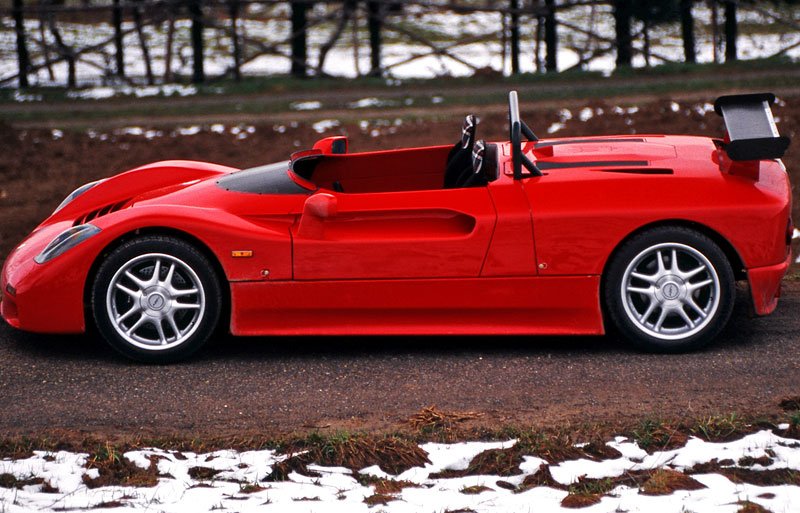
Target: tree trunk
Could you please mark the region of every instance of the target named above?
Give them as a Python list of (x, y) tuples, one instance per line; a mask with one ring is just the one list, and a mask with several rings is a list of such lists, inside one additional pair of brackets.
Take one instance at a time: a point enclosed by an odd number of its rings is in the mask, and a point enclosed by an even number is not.
[(368, 21), (368, 25), (371, 53), (371, 68), (369, 74), (370, 76), (381, 77), (381, 46), (382, 48), (381, 32), (383, 21), (383, 11), (380, 2), (371, 2), (367, 2)]
[(632, 0), (615, 0), (614, 5), (614, 11), (617, 53), (616, 64), (617, 67), (630, 67), (632, 64), (632, 43), (631, 30)]
[(519, 15), (519, 0), (509, 0), (510, 18), (510, 49), (511, 71), (512, 75), (518, 75), (520, 72), (520, 65), (519, 61), (520, 51), (520, 38)]
[(240, 6), (239, 4), (239, 0), (229, 0), (229, 13), (231, 21), (231, 32), (230, 36), (232, 40), (233, 62), (233, 72), (234, 80), (238, 82), (241, 80), (241, 51), (239, 41), (238, 30), (237, 26)]
[(729, 1), (725, 1), (725, 56), (726, 62), (733, 62), (737, 60), (737, 30), (736, 7), (736, 2), (728, 0)]
[(537, 22), (535, 36), (535, 48), (534, 53), (535, 65), (535, 69), (537, 73), (541, 73), (543, 70), (543, 64), (541, 58), (541, 46), (543, 34), (543, 30), (544, 20), (542, 16), (537, 16)]
[(360, 62), (360, 48), (359, 25), (358, 9), (357, 4), (354, 10), (351, 38), (352, 38), (351, 42), (353, 50), (353, 58), (354, 58), (356, 77), (362, 77)]
[(714, 64), (719, 62), (719, 49), (718, 20), (718, 11), (717, 0), (708, 0), (711, 10), (712, 38), (713, 60)]
[(134, 22), (138, 37), (143, 59), (144, 61), (147, 80), (148, 85), (153, 85), (155, 82), (153, 74), (149, 49), (147, 45), (143, 27), (142, 17), (140, 7), (133, 7), (133, 14)]
[(120, 0), (113, 0), (112, 20), (112, 24), (114, 28), (114, 44), (115, 48), (116, 70), (118, 76), (123, 77), (125, 76), (124, 52), (122, 28), (122, 9), (120, 6)]
[(557, 72), (557, 32), (556, 9), (556, 0), (545, 0), (545, 4), (547, 8), (547, 12), (545, 16), (545, 25), (544, 29), (545, 33), (545, 68), (547, 72)]
[[(23, 0), (13, 0), (13, 16), (15, 23), (16, 42), (18, 66), (18, 84), (20, 88), (25, 88), (29, 87), (28, 75), (30, 66), (30, 61), (26, 41), (26, 34), (24, 25), (23, 4)], [(47, 44), (43, 39), (43, 45)]]
[(76, 60), (75, 55), (72, 49), (64, 43), (63, 39), (56, 25), (54, 15), (50, 12), (49, 19), (49, 26), (56, 43), (59, 53), (67, 62), (68, 69), (67, 88), (76, 88)]
[(167, 83), (172, 82), (173, 78), (172, 67), (173, 44), (175, 28), (175, 12), (172, 7), (168, 7), (169, 11), (168, 17), (165, 56), (164, 82)]
[(645, 62), (645, 66), (648, 68), (651, 67), (650, 42), (650, 36), (649, 32), (650, 28), (649, 26), (649, 22), (646, 18), (643, 22), (643, 37), (644, 41), (643, 50)]
[(694, 21), (692, 12), (693, 0), (680, 0), (680, 10), (682, 37), (684, 50), (685, 63), (696, 63), (696, 52), (694, 32)]
[(192, 21), (191, 32), (191, 36), (193, 51), (193, 72), (192, 83), (201, 83), (205, 81), (204, 64), (204, 37), (203, 39), (204, 23), (202, 9), (201, 0), (189, 0), (189, 11)]
[(300, 1), (291, 1), (291, 56), (292, 60), (291, 69), (291, 75), (302, 78), (307, 76), (307, 11), (310, 4)]
[(317, 68), (317, 73), (322, 75), (324, 65), (329, 52), (340, 38), (348, 23), (355, 11), (355, 0), (345, 0), (341, 15), (331, 35), (325, 43), (320, 47)]

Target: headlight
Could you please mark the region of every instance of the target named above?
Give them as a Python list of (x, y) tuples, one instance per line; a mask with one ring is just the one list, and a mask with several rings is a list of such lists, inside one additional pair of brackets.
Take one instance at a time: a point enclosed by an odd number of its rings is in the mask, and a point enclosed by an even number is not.
[(43, 251), (34, 258), (35, 263), (42, 264), (62, 254), (87, 239), (95, 235), (101, 231), (99, 228), (91, 224), (84, 224), (78, 226), (72, 227), (64, 231), (56, 237), (45, 247)]
[(79, 196), (104, 180), (99, 180), (92, 182), (88, 183), (81, 186), (76, 189), (65, 198), (58, 206), (54, 211), (53, 214), (57, 213), (59, 211)]

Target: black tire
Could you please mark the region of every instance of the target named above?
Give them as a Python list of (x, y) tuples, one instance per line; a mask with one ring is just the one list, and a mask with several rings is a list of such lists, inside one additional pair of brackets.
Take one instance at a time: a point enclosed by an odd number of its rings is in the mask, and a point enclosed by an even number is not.
[[(717, 244), (707, 236), (689, 228), (676, 226), (662, 226), (639, 233), (621, 245), (613, 255), (606, 269), (602, 284), (603, 298), (607, 316), (621, 335), (639, 348), (651, 352), (676, 353), (700, 349), (713, 340), (726, 325), (731, 315), (735, 299), (735, 279), (729, 260)], [(673, 257), (677, 263), (677, 271), (672, 262)]]
[[(180, 239), (155, 235), (141, 237), (125, 242), (110, 253), (100, 265), (93, 281), (91, 292), (91, 309), (98, 332), (116, 351), (129, 358), (147, 363), (171, 363), (188, 358), (203, 346), (216, 330), (222, 310), (222, 291), (219, 278), (208, 258), (190, 244)], [(158, 277), (153, 276), (157, 266), (160, 271)]]

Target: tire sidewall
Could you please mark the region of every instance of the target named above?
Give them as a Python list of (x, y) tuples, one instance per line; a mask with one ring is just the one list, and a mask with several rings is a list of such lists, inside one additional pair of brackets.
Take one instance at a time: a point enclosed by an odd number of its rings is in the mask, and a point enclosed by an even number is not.
[[(191, 245), (181, 240), (163, 236), (145, 236), (124, 243), (109, 253), (98, 269), (93, 282), (91, 292), (91, 308), (96, 327), (101, 336), (117, 351), (128, 358), (148, 363), (170, 363), (185, 359), (201, 348), (216, 330), (222, 309), (221, 289), (218, 277), (208, 259)], [(135, 346), (119, 335), (110, 319), (106, 305), (106, 295), (114, 274), (131, 259), (149, 253), (160, 253), (173, 256), (181, 260), (193, 270), (199, 279), (205, 294), (205, 311), (195, 332), (184, 342), (177, 346), (162, 350), (148, 350)]]
[[(645, 351), (675, 353), (700, 349), (712, 341), (726, 325), (732, 313), (735, 296), (735, 278), (727, 256), (715, 242), (705, 235), (685, 227), (659, 227), (638, 234), (623, 244), (613, 256), (609, 264), (603, 280), (603, 296), (606, 313), (619, 333), (636, 346)], [(629, 264), (642, 252), (652, 247), (664, 243), (676, 243), (688, 246), (701, 253), (712, 265), (720, 283), (719, 303), (711, 321), (699, 331), (685, 338), (676, 340), (666, 340), (651, 336), (636, 326), (626, 313), (621, 288), (625, 272)]]

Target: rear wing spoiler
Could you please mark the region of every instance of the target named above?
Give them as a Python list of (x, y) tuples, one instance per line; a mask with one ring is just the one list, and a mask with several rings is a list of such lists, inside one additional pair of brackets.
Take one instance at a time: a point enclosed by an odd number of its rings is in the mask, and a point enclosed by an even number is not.
[(790, 138), (779, 135), (770, 107), (776, 100), (775, 96), (770, 93), (731, 95), (719, 97), (714, 104), (714, 111), (724, 118), (727, 132), (724, 149), (731, 161), (756, 161), (766, 159), (777, 159), (783, 156), (790, 142)]

